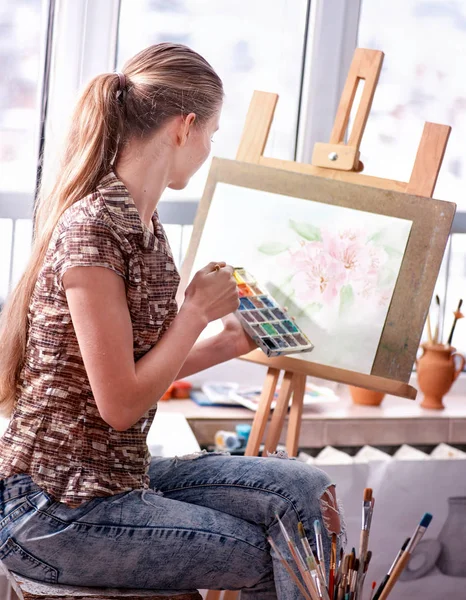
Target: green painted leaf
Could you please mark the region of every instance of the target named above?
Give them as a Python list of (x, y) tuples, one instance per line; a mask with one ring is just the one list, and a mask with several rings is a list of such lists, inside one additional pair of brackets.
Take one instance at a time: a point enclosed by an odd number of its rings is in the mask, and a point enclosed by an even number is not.
[(309, 316), (310, 316), (318, 312), (323, 308), (323, 304), (317, 302), (313, 302), (306, 306), (306, 307), (303, 312)]
[(398, 258), (402, 257), (402, 252), (392, 247), (384, 245), (383, 248), (390, 258)]
[(321, 233), (319, 228), (309, 223), (303, 223), (294, 221), (290, 219), (289, 222), (290, 227), (303, 238), (309, 241), (322, 241)]
[(354, 293), (351, 285), (347, 284), (342, 287), (340, 291), (340, 315), (351, 307), (354, 301)]
[(379, 231), (375, 233), (367, 238), (367, 242), (371, 242), (378, 243), (380, 242), (383, 236), (383, 231)]
[(288, 246), (280, 242), (268, 242), (261, 245), (258, 249), (261, 253), (269, 255), (277, 255), (287, 250)]

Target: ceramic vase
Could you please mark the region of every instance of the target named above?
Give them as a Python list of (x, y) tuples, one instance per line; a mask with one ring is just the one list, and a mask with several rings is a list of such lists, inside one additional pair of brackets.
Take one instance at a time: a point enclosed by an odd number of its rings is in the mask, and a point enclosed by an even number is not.
[(417, 373), (419, 386), (424, 396), (421, 406), (424, 408), (440, 410), (444, 408), (442, 400), (443, 396), (449, 391), (454, 381), (456, 380), (463, 368), (465, 363), (465, 358), (461, 355), (455, 352), (455, 348), (443, 345), (422, 344), (423, 353), (417, 362)]
[(466, 529), (466, 497), (449, 497), (448, 502), (449, 508), (447, 518), (439, 535), (438, 539), (442, 545), (442, 550), (437, 562), (437, 566), (443, 574), (456, 577), (466, 577), (466, 555), (465, 551)]
[(354, 386), (349, 386), (350, 393), (353, 401), (353, 403), (361, 405), (378, 406), (380, 405), (386, 393), (369, 390), (362, 388)]

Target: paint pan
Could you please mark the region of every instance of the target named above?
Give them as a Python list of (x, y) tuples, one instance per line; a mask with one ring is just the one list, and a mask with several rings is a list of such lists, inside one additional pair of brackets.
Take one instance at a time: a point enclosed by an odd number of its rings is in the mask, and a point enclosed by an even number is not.
[(242, 297), (248, 297), (255, 296), (254, 292), (251, 289), (247, 284), (239, 284), (238, 286), (239, 296)]
[(255, 309), (255, 307), (253, 303), (247, 298), (245, 297), (241, 297), (240, 300), (240, 305), (239, 310), (251, 310)]
[(255, 284), (256, 282), (255, 278), (243, 268), (240, 267), (235, 269), (234, 274), (236, 273), (235, 278), (236, 279), (237, 277), (241, 279), (243, 283), (251, 284)]
[(235, 270), (234, 274), (238, 287), (238, 292), (240, 296), (240, 306), (237, 315), (244, 329), (268, 356), (278, 356), (284, 354), (288, 354), (311, 351), (314, 347), (305, 334), (294, 321), (292, 317), (285, 308), (280, 307), (276, 301), (266, 292), (264, 287), (257, 283), (254, 277), (243, 268)]
[(253, 304), (254, 304), (256, 308), (262, 309), (266, 307), (265, 306), (261, 299), (256, 297), (251, 297), (250, 299)]
[[(265, 318), (262, 314), (260, 310), (253, 310), (251, 313), (255, 320), (259, 322), (265, 322), (266, 319)], [(241, 306), (240, 309), (241, 311)], [(254, 306), (253, 307), (254, 309)]]

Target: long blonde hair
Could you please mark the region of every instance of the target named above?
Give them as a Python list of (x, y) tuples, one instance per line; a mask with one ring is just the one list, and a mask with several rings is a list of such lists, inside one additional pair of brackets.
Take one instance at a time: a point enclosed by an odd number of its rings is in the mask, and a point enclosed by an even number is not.
[[(206, 60), (197, 53), (183, 45), (165, 43), (151, 46), (128, 61), (123, 68), (124, 79), (115, 73), (102, 74), (94, 78), (85, 89), (76, 106), (67, 140), (60, 172), (49, 196), (39, 196), (35, 212), (35, 232), (30, 260), (24, 274), (10, 295), (0, 317), (0, 412), (9, 416), (15, 403), (18, 381), (25, 358), (28, 330), (28, 312), (35, 285), (54, 230), (61, 216), (67, 208), (93, 191), (102, 177), (110, 171), (121, 144), (135, 135), (141, 137), (151, 135), (171, 117), (196, 113), (196, 124), (201, 125), (211, 118), (223, 100), (223, 88), (221, 80)], [(127, 82), (122, 91), (120, 79)]]

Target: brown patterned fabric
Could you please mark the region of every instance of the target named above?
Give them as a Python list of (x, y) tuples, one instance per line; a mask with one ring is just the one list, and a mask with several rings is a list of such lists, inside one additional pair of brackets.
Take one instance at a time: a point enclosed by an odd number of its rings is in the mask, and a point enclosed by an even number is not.
[(104, 178), (95, 192), (72, 206), (64, 213), (55, 230), (33, 293), (28, 319), (29, 324), (26, 358), (19, 380), (16, 406), (8, 428), (0, 442), (0, 479), (18, 473), (29, 474), (37, 484), (57, 500), (76, 506), (94, 497), (110, 495), (149, 486), (147, 472), (150, 458), (145, 439), (157, 409), (152, 409), (128, 430), (121, 432), (112, 429), (100, 416), (92, 393), (78, 345), (62, 283), (63, 273), (72, 266), (98, 266), (111, 269), (125, 280), (127, 300), (132, 322), (135, 362), (157, 343), (178, 313), (175, 298), (179, 278), (165, 233), (156, 212), (153, 217), (154, 234), (144, 225), (126, 188), (112, 172)]

